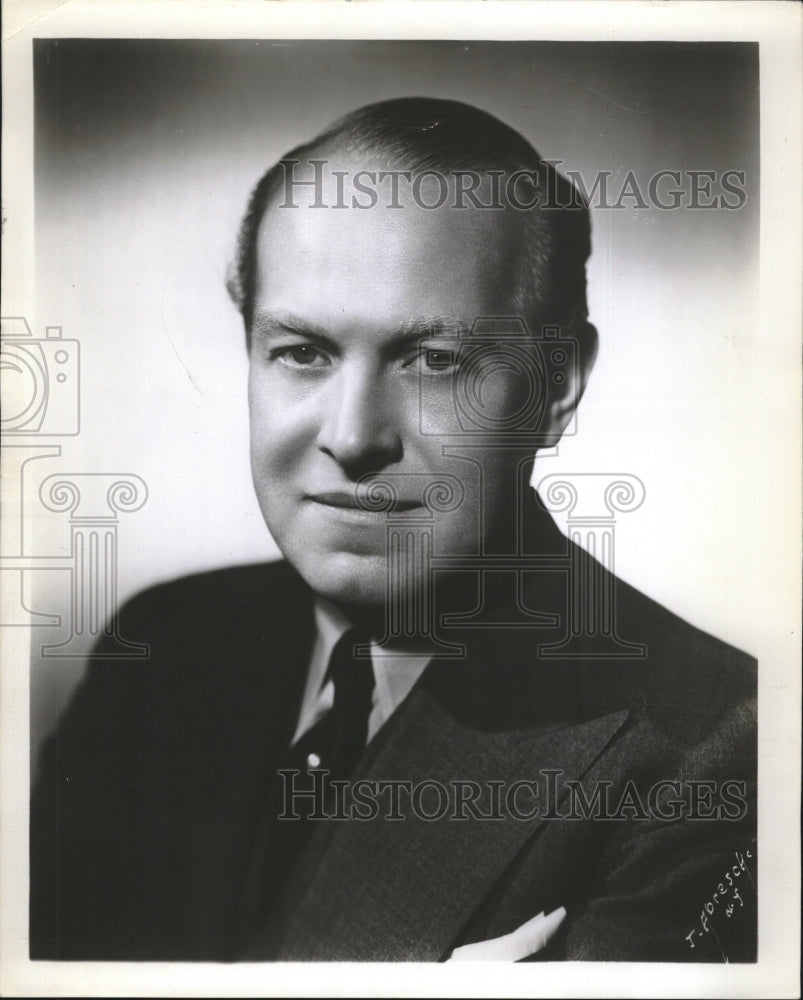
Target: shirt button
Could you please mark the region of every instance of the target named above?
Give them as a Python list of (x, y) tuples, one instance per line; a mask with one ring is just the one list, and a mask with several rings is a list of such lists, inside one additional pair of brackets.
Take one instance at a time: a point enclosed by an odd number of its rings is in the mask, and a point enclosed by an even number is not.
[(307, 768), (315, 768), (319, 767), (321, 763), (321, 759), (318, 755), (314, 753), (310, 753), (307, 757)]

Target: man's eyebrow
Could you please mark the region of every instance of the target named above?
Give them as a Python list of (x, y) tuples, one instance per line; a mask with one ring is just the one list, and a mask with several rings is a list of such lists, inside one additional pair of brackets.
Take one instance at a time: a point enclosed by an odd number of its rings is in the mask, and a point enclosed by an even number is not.
[(263, 310), (255, 314), (253, 325), (259, 332), (278, 331), (295, 334), (301, 336), (311, 336), (328, 339), (327, 331), (318, 325), (305, 320), (289, 312), (282, 310)]
[(456, 317), (446, 316), (433, 316), (413, 319), (403, 324), (397, 331), (397, 337), (406, 341), (438, 336), (461, 337), (465, 335), (467, 331), (465, 323)]
[[(406, 343), (429, 337), (447, 336), (452, 337), (464, 337), (467, 332), (466, 324), (461, 320), (452, 316), (429, 316), (414, 318), (406, 321), (394, 330), (391, 340)], [(262, 310), (255, 315), (254, 324), (255, 331), (265, 333), (276, 331), (325, 340), (332, 340), (332, 334), (321, 326), (284, 310)]]

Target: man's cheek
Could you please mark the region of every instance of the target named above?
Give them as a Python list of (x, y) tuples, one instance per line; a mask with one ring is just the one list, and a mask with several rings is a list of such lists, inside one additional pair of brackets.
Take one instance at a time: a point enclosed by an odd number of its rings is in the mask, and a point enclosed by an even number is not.
[(298, 419), (294, 418), (292, 410), (281, 405), (278, 400), (267, 400), (261, 398), (251, 402), (250, 413), (250, 425), (252, 452), (268, 460), (276, 455), (297, 450), (301, 430)]
[(281, 489), (282, 484), (299, 463), (300, 456), (298, 449), (274, 438), (267, 439), (263, 436), (252, 445), (252, 465), (255, 478), (262, 483), (263, 488)]

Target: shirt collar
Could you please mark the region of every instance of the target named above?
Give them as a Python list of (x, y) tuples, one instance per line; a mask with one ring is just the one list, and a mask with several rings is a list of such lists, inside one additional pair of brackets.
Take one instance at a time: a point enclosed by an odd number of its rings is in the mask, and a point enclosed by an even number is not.
[[(314, 609), (316, 633), (309, 664), (307, 680), (297, 727), (294, 742), (316, 722), (333, 704), (333, 682), (326, 680), (327, 667), (333, 650), (338, 640), (353, 623), (335, 606), (322, 598), (316, 598)], [(432, 658), (427, 654), (410, 654), (397, 648), (372, 642), (371, 649), (375, 686), (373, 704), (368, 727), (368, 739), (372, 738), (403, 701)]]

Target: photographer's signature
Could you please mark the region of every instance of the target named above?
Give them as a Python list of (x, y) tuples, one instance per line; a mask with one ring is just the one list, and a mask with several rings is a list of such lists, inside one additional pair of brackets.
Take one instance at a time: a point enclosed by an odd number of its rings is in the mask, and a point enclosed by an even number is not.
[(731, 920), (738, 917), (745, 906), (745, 897), (748, 893), (755, 894), (756, 886), (749, 866), (755, 861), (753, 849), (747, 849), (743, 851), (733, 851), (733, 864), (724, 872), (722, 877), (700, 910), (697, 927), (693, 928), (685, 937), (690, 949), (695, 949), (700, 941), (709, 935), (713, 935), (726, 962), (728, 960), (717, 935), (714, 925), (717, 919)]

